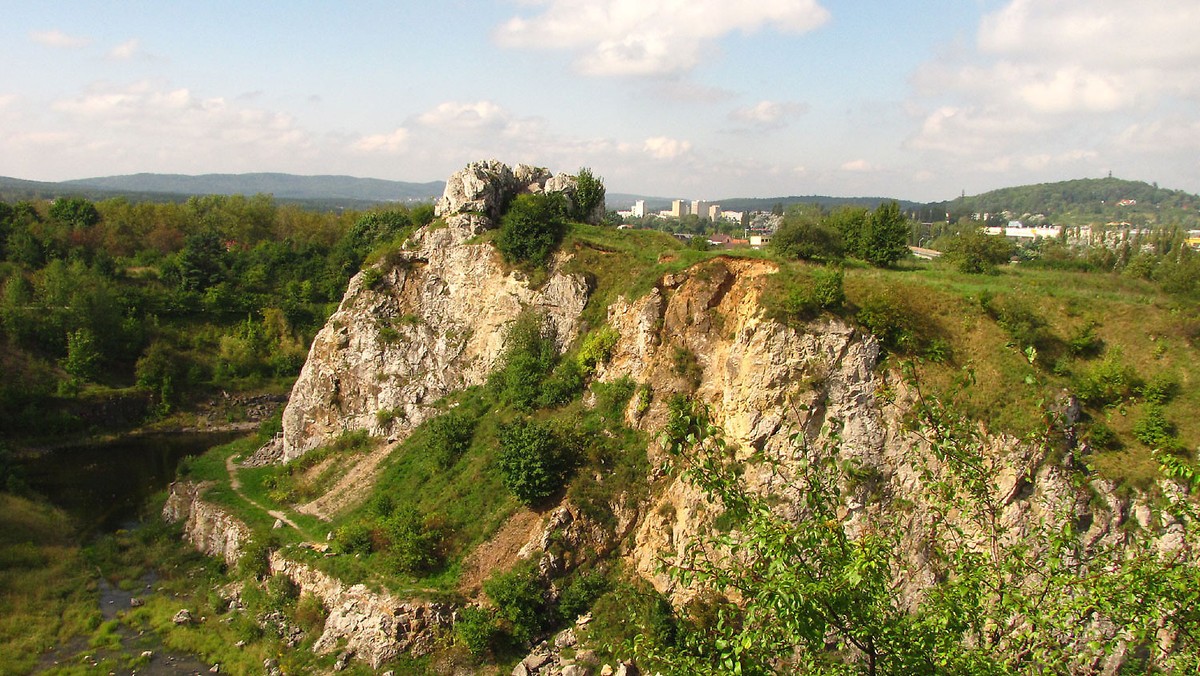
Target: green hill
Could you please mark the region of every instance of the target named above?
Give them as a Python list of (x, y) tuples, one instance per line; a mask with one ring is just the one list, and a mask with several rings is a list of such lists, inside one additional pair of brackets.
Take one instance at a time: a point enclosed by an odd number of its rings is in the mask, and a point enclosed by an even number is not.
[(1008, 213), (1012, 219), (1041, 214), (1051, 223), (1069, 225), (1081, 225), (1123, 222), (1136, 226), (1173, 225), (1188, 227), (1200, 227), (1200, 197), (1178, 190), (1164, 189), (1152, 184), (1109, 177), (1100, 179), (1083, 179), (1006, 188), (930, 205), (930, 212), (948, 212), (952, 220), (978, 213), (995, 215)]

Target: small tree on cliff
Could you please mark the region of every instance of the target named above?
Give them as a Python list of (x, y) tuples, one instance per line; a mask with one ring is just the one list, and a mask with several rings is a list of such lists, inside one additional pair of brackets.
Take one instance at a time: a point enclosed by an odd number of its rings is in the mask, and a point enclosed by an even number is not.
[(605, 204), (606, 190), (601, 178), (595, 176), (589, 168), (584, 167), (580, 169), (576, 177), (577, 184), (575, 197), (576, 209), (573, 218), (582, 222), (595, 223), (602, 217), (603, 212), (596, 208)]

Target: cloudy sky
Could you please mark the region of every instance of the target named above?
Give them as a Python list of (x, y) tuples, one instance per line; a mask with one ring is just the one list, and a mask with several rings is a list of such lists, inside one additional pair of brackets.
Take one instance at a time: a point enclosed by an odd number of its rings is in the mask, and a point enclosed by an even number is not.
[(0, 1), (0, 175), (45, 181), (144, 172), (341, 174), (411, 181), (441, 180), (472, 159), (493, 158), (569, 171), (590, 166), (614, 191), (695, 198), (821, 194), (937, 200), (1018, 184), (1112, 175), (1200, 193), (1200, 3), (1195, 0), (751, 0), (438, 0), (372, 1)]

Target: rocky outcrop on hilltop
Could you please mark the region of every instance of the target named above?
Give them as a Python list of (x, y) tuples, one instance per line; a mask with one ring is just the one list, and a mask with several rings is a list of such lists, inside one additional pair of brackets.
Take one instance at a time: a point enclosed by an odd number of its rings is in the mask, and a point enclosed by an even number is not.
[(567, 195), (574, 185), (569, 177), (554, 177), (545, 171), (519, 165), (515, 171), (497, 161), (473, 163), (452, 177), (436, 210), (444, 221), (416, 232), (402, 249), (352, 278), (342, 303), (315, 338), (283, 415), (283, 434), (257, 454), (256, 463), (293, 459), (349, 430), (363, 430), (395, 441), (432, 414), (432, 403), (452, 392), (483, 383), (502, 351), (507, 328), (527, 308), (544, 313), (562, 347), (574, 340), (589, 290), (583, 276), (563, 272), (561, 257), (552, 267), (544, 284), (533, 290), (522, 273), (508, 269), (490, 244), (472, 242), (477, 234), (495, 227), (498, 210), (522, 191), (560, 191)]

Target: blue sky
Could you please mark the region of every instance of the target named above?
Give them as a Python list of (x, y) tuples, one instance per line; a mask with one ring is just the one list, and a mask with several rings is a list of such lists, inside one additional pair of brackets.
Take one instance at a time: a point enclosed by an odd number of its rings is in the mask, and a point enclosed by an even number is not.
[(704, 199), (798, 194), (879, 195), (918, 200), (940, 200), (1012, 185), (1112, 174), (1200, 193), (1200, 4), (1192, 0), (921, 0), (903, 3), (874, 0), (540, 0), (364, 2), (24, 2), (0, 1), (0, 175), (48, 181), (139, 172), (340, 174), (413, 181), (441, 180), (473, 159), (493, 158), (571, 172), (588, 165), (615, 191)]

